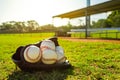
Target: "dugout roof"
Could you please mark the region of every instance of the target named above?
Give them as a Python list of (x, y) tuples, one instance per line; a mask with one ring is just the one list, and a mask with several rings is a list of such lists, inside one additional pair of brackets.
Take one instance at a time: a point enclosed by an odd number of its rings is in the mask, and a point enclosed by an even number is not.
[(66, 18), (74, 18), (86, 16), (86, 12), (87, 10), (87, 15), (90, 15), (100, 13), (109, 11), (116, 10), (120, 9), (120, 0), (112, 0), (110, 1), (109, 1), (102, 3), (87, 7), (80, 9), (65, 13), (53, 16), (53, 18), (57, 17)]

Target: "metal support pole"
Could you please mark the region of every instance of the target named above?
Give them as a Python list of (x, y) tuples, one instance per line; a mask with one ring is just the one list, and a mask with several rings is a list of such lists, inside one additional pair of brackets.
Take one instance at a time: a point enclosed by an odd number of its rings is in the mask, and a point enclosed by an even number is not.
[(89, 31), (88, 33), (88, 28), (90, 28), (90, 15), (88, 13), (88, 8), (90, 5), (90, 0), (87, 0), (87, 8), (85, 13), (86, 15), (86, 23), (85, 34), (85, 38), (89, 37), (90, 35)]

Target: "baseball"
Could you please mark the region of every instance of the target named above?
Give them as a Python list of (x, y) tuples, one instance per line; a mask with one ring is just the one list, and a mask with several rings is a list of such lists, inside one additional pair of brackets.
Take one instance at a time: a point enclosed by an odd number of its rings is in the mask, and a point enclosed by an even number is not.
[(56, 49), (55, 50), (57, 54), (57, 62), (60, 63), (65, 62), (66, 58), (64, 54), (64, 49), (60, 46), (56, 46)]
[(53, 41), (49, 40), (46, 40), (42, 41), (42, 42), (40, 47), (43, 52), (45, 49), (50, 49), (55, 50), (55, 43)]
[(57, 60), (57, 55), (55, 51), (50, 49), (45, 49), (42, 53), (42, 62), (45, 64), (54, 64)]
[(38, 62), (40, 60), (41, 56), (41, 52), (39, 47), (32, 45), (28, 46), (24, 51), (24, 58), (27, 62), (34, 63)]

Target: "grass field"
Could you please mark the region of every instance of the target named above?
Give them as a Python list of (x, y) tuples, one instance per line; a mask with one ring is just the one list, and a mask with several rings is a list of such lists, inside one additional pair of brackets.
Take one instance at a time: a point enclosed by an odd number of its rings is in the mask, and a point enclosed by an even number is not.
[(28, 33), (30, 34), (0, 34), (0, 80), (119, 80), (120, 78), (120, 44), (101, 42), (78, 42), (76, 40), (76, 42), (64, 40), (60, 38), (58, 38), (59, 44), (64, 48), (66, 57), (70, 62), (72, 64), (73, 68), (69, 69), (63, 71), (55, 70), (49, 72), (41, 71), (31, 73), (27, 72), (24, 72), (19, 69), (17, 71), (15, 68), (15, 64), (12, 62), (11, 57), (14, 53), (17, 47), (21, 46), (22, 45), (24, 46), (31, 43), (35, 43), (42, 40), (50, 37), (54, 35), (53, 33), (47, 34), (49, 33), (43, 33), (39, 34), (39, 33), (32, 34)]

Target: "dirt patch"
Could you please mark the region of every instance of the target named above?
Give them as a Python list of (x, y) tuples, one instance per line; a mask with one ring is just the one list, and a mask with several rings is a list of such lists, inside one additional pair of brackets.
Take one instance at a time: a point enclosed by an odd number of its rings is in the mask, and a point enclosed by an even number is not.
[(108, 39), (90, 39), (92, 38), (84, 39), (77, 38), (65, 37), (59, 37), (62, 39), (70, 41), (75, 41), (80, 42), (78, 41), (85, 42), (104, 42), (115, 43), (119, 43), (120, 45), (120, 40), (116, 40)]

